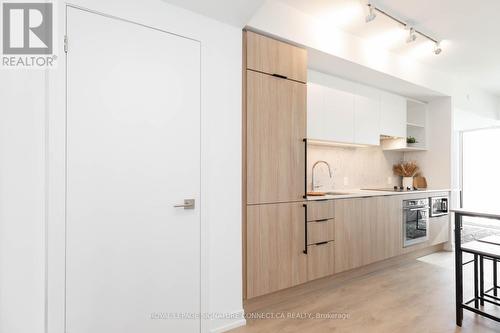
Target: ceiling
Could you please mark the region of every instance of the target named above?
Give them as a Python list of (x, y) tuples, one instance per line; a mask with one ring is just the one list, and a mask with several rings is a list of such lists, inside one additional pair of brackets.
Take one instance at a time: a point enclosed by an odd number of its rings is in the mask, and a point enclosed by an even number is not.
[(451, 73), (462, 79), (469, 81), (490, 92), (500, 96), (500, 45), (497, 34), (500, 30), (500, 20), (497, 15), (500, 11), (500, 0), (483, 0), (479, 1), (461, 0), (373, 0), (373, 4), (438, 40), (442, 40), (443, 51), (439, 56), (433, 53), (433, 43), (420, 36), (411, 44), (406, 43), (407, 32), (397, 23), (379, 14), (375, 20), (369, 23), (364, 23), (367, 13), (366, 0), (278, 0), (301, 11), (330, 23), (347, 32), (372, 42), (375, 47), (382, 47), (412, 58), (445, 72)]
[(226, 23), (243, 28), (257, 10), (266, 0), (162, 0), (172, 4), (217, 20)]
[[(381, 47), (409, 57), (442, 71), (450, 73), (463, 80), (468, 81), (500, 97), (500, 45), (497, 34), (500, 30), (500, 20), (497, 15), (500, 11), (500, 0), (482, 0), (478, 1), (460, 0), (370, 0), (373, 4), (438, 40), (442, 40), (443, 52), (437, 56), (433, 53), (433, 43), (421, 37), (411, 44), (405, 42), (407, 32), (398, 24), (380, 14), (371, 23), (364, 23), (367, 12), (366, 0), (267, 0), (282, 2), (305, 13), (335, 25), (340, 29), (369, 41), (376, 47)], [(244, 27), (266, 0), (163, 0), (170, 3), (238, 27)]]

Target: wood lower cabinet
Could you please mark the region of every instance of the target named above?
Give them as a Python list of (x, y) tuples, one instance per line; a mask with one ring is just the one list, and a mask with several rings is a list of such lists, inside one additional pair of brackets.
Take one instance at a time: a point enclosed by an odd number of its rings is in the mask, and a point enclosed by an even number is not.
[(450, 215), (444, 215), (439, 217), (433, 217), (429, 219), (429, 238), (428, 245), (434, 245), (442, 243), (449, 241), (450, 233)]
[(340, 272), (352, 269), (395, 256), (402, 253), (402, 210), (400, 197), (381, 197), (335, 200), (335, 272)]
[(307, 205), (308, 209), (307, 210), (307, 221), (315, 221), (331, 219), (335, 218), (334, 209), (334, 201), (330, 200), (316, 200), (312, 201), (309, 201)]
[(255, 297), (303, 283), (307, 281), (307, 255), (303, 253), (305, 244), (305, 210), (301, 202), (295, 203), (285, 203), (247, 206), (247, 213), (247, 298)]
[(307, 264), (307, 277), (308, 281), (320, 278), (334, 274), (334, 261), (335, 241), (330, 241), (326, 242), (319, 243), (312, 245), (308, 245)]
[(334, 237), (335, 229), (335, 219), (330, 219), (328, 220), (322, 220), (314, 222), (307, 222), (308, 234), (307, 232), (308, 240), (308, 245), (319, 243), (327, 241), (332, 241), (336, 238)]
[(246, 135), (246, 188), (247, 204), (253, 204), (286, 202), (303, 200), (305, 193), (305, 145), (303, 140), (306, 136), (306, 85), (301, 83), (247, 70)]

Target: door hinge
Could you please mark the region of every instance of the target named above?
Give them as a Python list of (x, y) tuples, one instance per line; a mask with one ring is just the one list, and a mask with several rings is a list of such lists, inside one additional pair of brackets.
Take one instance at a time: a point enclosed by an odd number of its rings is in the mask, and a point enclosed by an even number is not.
[(64, 37), (64, 52), (67, 53), (68, 53), (68, 38), (66, 34)]

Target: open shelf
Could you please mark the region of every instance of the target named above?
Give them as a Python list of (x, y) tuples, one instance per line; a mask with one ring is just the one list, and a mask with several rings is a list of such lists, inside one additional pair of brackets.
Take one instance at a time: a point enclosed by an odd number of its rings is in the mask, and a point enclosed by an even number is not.
[(382, 149), (386, 151), (413, 152), (427, 151), (427, 130), (426, 126), (427, 122), (427, 108), (426, 104), (415, 102), (411, 100), (407, 100), (407, 137), (414, 137), (418, 143), (414, 144), (407, 144), (407, 138), (382, 138), (381, 143)]
[(382, 150), (388, 151), (392, 151), (407, 152), (424, 151), (428, 150), (427, 149), (426, 147), (414, 147), (406, 146), (408, 147), (392, 148), (386, 148)]
[(407, 126), (411, 127), (424, 128), (425, 128), (425, 125), (423, 125), (415, 123), (407, 123)]

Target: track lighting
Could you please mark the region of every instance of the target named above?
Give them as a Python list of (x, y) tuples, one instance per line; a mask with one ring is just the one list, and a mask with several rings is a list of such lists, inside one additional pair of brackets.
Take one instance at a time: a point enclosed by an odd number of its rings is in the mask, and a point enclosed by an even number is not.
[(365, 19), (366, 23), (373, 21), (376, 17), (376, 12), (374, 7), (370, 4), (368, 4), (369, 12)]
[(375, 6), (371, 3), (367, 4), (369, 12), (365, 19), (366, 23), (373, 21), (376, 17), (378, 12), (379, 13), (389, 18), (405, 27), (405, 29), (409, 30), (409, 34), (406, 40), (407, 44), (413, 42), (417, 39), (417, 34), (435, 43), (434, 50), (434, 54), (438, 55), (442, 53), (442, 49), (440, 43), (437, 39), (433, 38), (426, 34), (411, 27), (405, 22), (403, 20), (399, 19), (383, 10)]
[(437, 42), (435, 43), (434, 52), (437, 56), (438, 55), (442, 52), (442, 49), (440, 45), (440, 42)]
[(409, 30), (409, 35), (406, 41), (408, 43), (414, 42), (417, 38), (417, 34), (416, 36), (415, 29), (412, 27), (410, 27)]

